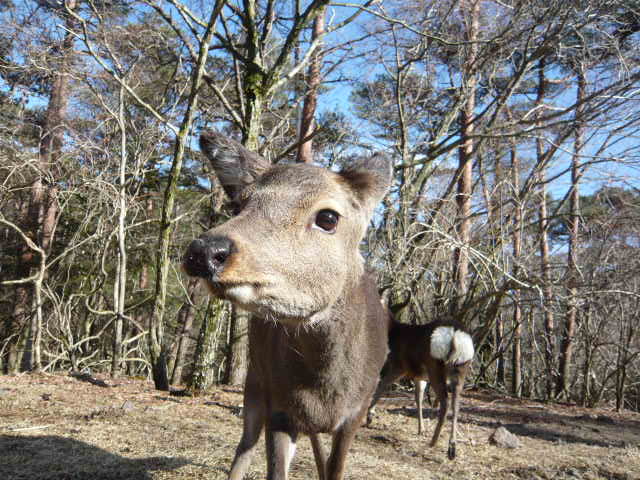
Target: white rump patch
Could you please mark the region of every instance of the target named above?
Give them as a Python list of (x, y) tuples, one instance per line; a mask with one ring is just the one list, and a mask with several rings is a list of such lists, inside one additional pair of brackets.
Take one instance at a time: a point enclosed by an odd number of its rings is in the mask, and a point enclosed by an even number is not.
[(439, 360), (446, 360), (451, 349), (451, 345), (454, 334), (454, 328), (449, 326), (442, 326), (435, 329), (431, 335), (430, 344), (430, 352), (432, 357)]
[(474, 348), (472, 338), (468, 333), (461, 331), (456, 331), (453, 338), (453, 347), (451, 355), (448, 360), (448, 363), (455, 365), (459, 365), (471, 361), (474, 355)]
[(468, 333), (461, 331), (455, 331), (453, 327), (449, 326), (442, 326), (435, 329), (431, 335), (430, 348), (431, 356), (436, 359), (441, 360), (454, 365), (459, 365), (470, 361), (474, 355), (474, 350), (473, 341)]

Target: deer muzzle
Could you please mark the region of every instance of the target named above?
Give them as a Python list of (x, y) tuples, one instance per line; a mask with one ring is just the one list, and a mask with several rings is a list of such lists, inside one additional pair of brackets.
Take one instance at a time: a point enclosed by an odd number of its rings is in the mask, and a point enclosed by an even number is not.
[(187, 250), (183, 263), (186, 273), (191, 276), (204, 278), (213, 281), (217, 279), (224, 268), (225, 264), (235, 249), (233, 241), (227, 237), (223, 236), (216, 236), (204, 235), (191, 242)]

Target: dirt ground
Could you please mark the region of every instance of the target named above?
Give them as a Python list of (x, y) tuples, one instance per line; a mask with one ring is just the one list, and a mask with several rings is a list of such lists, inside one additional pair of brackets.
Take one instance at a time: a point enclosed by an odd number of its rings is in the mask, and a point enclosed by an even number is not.
[[(241, 432), (241, 390), (218, 388), (199, 398), (176, 397), (154, 390), (151, 383), (141, 380), (124, 379), (101, 386), (64, 375), (0, 376), (0, 480), (30, 479), (170, 479), (197, 478), (224, 479)], [(446, 426), (437, 448), (428, 449), (426, 437), (417, 437), (416, 411), (411, 392), (400, 391), (382, 399), (373, 426), (359, 430), (348, 459), (346, 478), (367, 480), (380, 479), (565, 479), (577, 480), (608, 479), (623, 480), (640, 479), (640, 415), (628, 412), (620, 414), (608, 409), (587, 409), (566, 405), (551, 405), (500, 397), (484, 392), (465, 392), (459, 425), (458, 458), (450, 462), (446, 456), (448, 430)], [(302, 437), (292, 466), (291, 479), (317, 479), (309, 441)], [(500, 424), (519, 437), (521, 447), (507, 450), (490, 444), (487, 439)], [(262, 440), (248, 479), (265, 478), (264, 445)], [(434, 409), (426, 408), (428, 435), (434, 427)]]

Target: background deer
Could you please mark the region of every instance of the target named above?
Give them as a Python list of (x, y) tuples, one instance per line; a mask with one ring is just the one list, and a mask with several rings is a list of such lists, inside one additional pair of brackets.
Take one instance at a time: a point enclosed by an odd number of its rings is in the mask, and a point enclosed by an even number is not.
[(371, 404), (367, 418), (367, 426), (372, 422), (373, 409), (383, 392), (393, 383), (402, 378), (408, 378), (414, 380), (419, 423), (417, 428), (420, 436), (424, 430), (422, 407), (423, 395), (427, 378), (436, 394), (436, 400), (439, 405), (438, 420), (430, 445), (435, 446), (446, 418), (448, 407), (447, 379), (451, 382), (453, 415), (448, 452), (448, 458), (453, 459), (456, 455), (456, 431), (460, 394), (474, 354), (474, 347), (470, 335), (465, 331), (460, 323), (454, 320), (441, 320), (423, 325), (407, 325), (392, 320), (389, 335), (389, 354), (381, 375), (381, 379)]
[[(253, 314), (249, 334), (250, 359), (244, 394), (243, 433), (232, 464), (229, 479), (240, 480), (248, 469), (252, 453), (264, 427), (266, 431), (268, 479), (286, 480), (298, 435), (305, 434), (310, 436), (320, 479), (336, 480), (342, 479), (347, 450), (365, 416), (387, 353), (388, 315), (382, 306), (373, 280), (365, 271), (359, 245), (375, 208), (386, 192), (391, 180), (391, 163), (380, 155), (360, 160), (338, 174), (309, 164), (273, 165), (221, 134), (210, 131), (201, 137), (201, 147), (210, 159), (220, 181), (236, 207), (237, 215), (225, 223), (207, 232), (191, 243), (185, 256), (184, 267), (188, 275), (202, 277), (214, 296), (227, 299)], [(319, 433), (332, 434), (332, 447), (328, 459), (319, 440)]]

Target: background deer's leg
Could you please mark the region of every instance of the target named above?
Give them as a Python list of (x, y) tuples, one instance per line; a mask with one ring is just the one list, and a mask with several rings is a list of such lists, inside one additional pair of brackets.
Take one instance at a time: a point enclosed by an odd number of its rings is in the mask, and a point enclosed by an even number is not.
[(415, 397), (418, 413), (418, 421), (419, 419), (418, 428), (418, 435), (422, 435), (424, 430), (423, 411), (422, 413), (424, 392), (427, 384), (426, 380), (419, 380), (415, 379), (414, 382), (414, 391)]
[(452, 384), (452, 418), (451, 433), (448, 450), (448, 458), (453, 460), (456, 456), (456, 442), (457, 420), (459, 409), (459, 404), (464, 381), (464, 374), (467, 373), (463, 370), (459, 370), (460, 373), (457, 372), (453, 375), (451, 380)]
[(229, 476), (229, 480), (242, 480), (249, 466), (257, 443), (263, 428), (265, 421), (265, 416), (264, 395), (254, 374), (250, 368), (245, 382), (243, 414), (243, 431), (241, 440), (236, 449)]
[(438, 420), (430, 445), (432, 447), (436, 445), (447, 414), (448, 405), (447, 396), (446, 373), (444, 365), (438, 368), (430, 376), (430, 386), (435, 391), (437, 400), (439, 403)]

